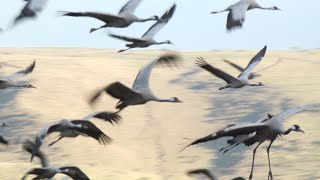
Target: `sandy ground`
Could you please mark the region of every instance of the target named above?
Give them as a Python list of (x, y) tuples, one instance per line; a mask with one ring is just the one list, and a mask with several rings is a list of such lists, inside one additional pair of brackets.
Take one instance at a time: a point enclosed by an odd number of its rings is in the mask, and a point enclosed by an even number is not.
[[(237, 71), (223, 62), (221, 58), (227, 58), (245, 66), (249, 60), (258, 51), (222, 51), (182, 52), (185, 60), (178, 69), (156, 68), (151, 75), (151, 88), (160, 97), (177, 97), (185, 102), (180, 104), (172, 103), (157, 103), (153, 102), (140, 106), (131, 107), (122, 112), (123, 122), (119, 127), (97, 120), (92, 121), (114, 140), (111, 145), (103, 146), (88, 138), (65, 139), (50, 148), (46, 146), (57, 137), (53, 134), (47, 138), (42, 150), (48, 154), (52, 166), (77, 165), (93, 180), (161, 180), (165, 179), (176, 180), (189, 180), (184, 171), (195, 168), (209, 168), (222, 180), (240, 176), (249, 177), (253, 147), (247, 148), (239, 147), (222, 156), (218, 150), (226, 145), (223, 139), (190, 148), (180, 153), (179, 149), (190, 142), (183, 137), (194, 139), (207, 135), (231, 123), (252, 122), (270, 113), (275, 114), (297, 105), (319, 102), (320, 96), (320, 50), (269, 51), (264, 59), (255, 70), (263, 69), (281, 59), (281, 63), (267, 70), (260, 72), (261, 76), (252, 81), (265, 83), (266, 87), (249, 87), (219, 91), (218, 87), (225, 86), (224, 82), (195, 66), (193, 60), (198, 56), (204, 57), (208, 62), (237, 76)], [(38, 89), (12, 89), (0, 90), (0, 121), (10, 125), (0, 129), (0, 134), (10, 141), (9, 147), (0, 145), (0, 180), (20, 179), (30, 168), (40, 166), (37, 161), (30, 163), (30, 155), (21, 150), (21, 143), (26, 138), (33, 138), (44, 124), (64, 118), (80, 118), (94, 111), (113, 110), (117, 101), (108, 96), (104, 95), (95, 107), (88, 106), (87, 99), (93, 91), (114, 81), (119, 81), (131, 86), (140, 67), (164, 52), (158, 51), (133, 51), (122, 54), (115, 53), (114, 50), (92, 49), (0, 49), (0, 61), (6, 61), (23, 67), (28, 65), (36, 58), (37, 64), (33, 73), (21, 79), (21, 83), (30, 82)], [(301, 180), (320, 179), (320, 140), (319, 121), (320, 111), (309, 111), (295, 116), (286, 122), (287, 127), (298, 123), (307, 134), (293, 133), (275, 142), (271, 150), (271, 160), (275, 179), (297, 179)], [(253, 179), (266, 179), (268, 172), (266, 142), (257, 152), (256, 166)], [(4, 66), (0, 71), (3, 76), (17, 70)]]

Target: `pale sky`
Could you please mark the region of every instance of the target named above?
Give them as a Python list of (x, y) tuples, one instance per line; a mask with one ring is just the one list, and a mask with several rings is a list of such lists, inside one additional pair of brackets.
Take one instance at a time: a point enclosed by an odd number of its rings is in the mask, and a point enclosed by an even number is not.
[[(315, 48), (319, 48), (320, 38), (319, 34), (320, 30), (319, 20), (320, 16), (319, 8), (320, 4), (320, 0), (307, 0), (303, 1), (291, 0), (258, 0), (259, 4), (267, 7), (276, 5), (284, 11), (275, 11), (253, 10), (248, 12), (246, 21), (243, 28), (230, 33), (226, 33), (225, 25), (227, 16), (227, 13), (212, 15), (209, 13), (212, 11), (222, 10), (238, 0), (144, 0), (136, 11), (137, 16), (145, 18), (154, 15), (162, 15), (175, 1), (177, 4), (177, 9), (172, 19), (154, 38), (159, 41), (171, 40), (175, 45), (166, 45), (154, 46), (150, 49), (195, 50), (230, 49), (260, 49), (267, 44), (269, 49), (289, 49), (293, 47), (298, 47), (308, 49)], [(117, 14), (119, 10), (128, 0), (49, 0), (48, 6), (41, 12), (36, 20), (26, 21), (20, 24), (13, 29), (0, 35), (0, 47), (79, 47), (120, 49), (125, 47), (124, 42), (111, 38), (107, 36), (108, 32), (135, 37), (139, 37), (145, 33), (154, 22), (136, 23), (125, 29), (113, 28), (106, 30), (101, 30), (91, 34), (88, 33), (92, 27), (99, 27), (105, 23), (89, 18), (59, 17), (57, 11), (88, 11), (105, 12)], [(0, 8), (0, 27), (5, 29), (12, 21), (24, 4), (24, 0), (6, 0)]]

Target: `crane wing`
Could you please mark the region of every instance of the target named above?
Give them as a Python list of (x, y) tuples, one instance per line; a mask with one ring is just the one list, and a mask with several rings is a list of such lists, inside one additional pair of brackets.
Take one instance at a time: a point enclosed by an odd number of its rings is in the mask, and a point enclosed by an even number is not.
[(106, 24), (114, 22), (114, 21), (119, 22), (124, 21), (123, 18), (119, 17), (115, 15), (105, 13), (91, 12), (62, 12), (63, 14), (61, 15), (65, 16), (80, 17), (89, 17), (97, 19), (106, 23)]
[(263, 129), (268, 128), (268, 127), (266, 124), (262, 123), (249, 123), (251, 124), (238, 125), (234, 125), (226, 127), (226, 128), (216, 132), (217, 133), (211, 134), (209, 135), (198, 139), (189, 144), (180, 150), (181, 151), (182, 151), (190, 146), (201, 143), (207, 142), (213, 140), (215, 140), (222, 137), (232, 136), (235, 137), (241, 135), (247, 135)]
[(25, 177), (22, 177), (22, 180), (25, 180), (28, 175), (31, 174), (36, 175), (41, 177), (42, 176), (47, 174), (48, 173), (48, 169), (44, 168), (34, 168), (30, 170), (23, 176)]
[(28, 0), (26, 4), (22, 9), (19, 14), (14, 20), (13, 25), (17, 24), (17, 23), (26, 18), (31, 18), (36, 16), (38, 11), (39, 12), (42, 11), (46, 4), (48, 0)]
[(51, 133), (55, 132), (59, 132), (61, 129), (60, 121), (58, 122), (57, 122), (44, 126), (37, 135), (36, 137), (35, 144), (32, 150), (31, 162), (33, 159), (37, 152), (38, 153), (43, 142), (46, 136), (50, 134)]
[(118, 14), (120, 15), (125, 14), (134, 14), (135, 11), (137, 7), (141, 4), (142, 0), (129, 0), (120, 10)]
[(242, 26), (245, 21), (247, 8), (248, 8), (246, 4), (240, 4), (236, 6), (231, 6), (230, 8), (230, 12), (228, 14), (226, 27), (228, 32), (229, 31), (230, 31), (237, 28), (242, 28)]
[[(32, 154), (32, 150), (34, 149), (35, 145), (36, 144), (29, 139), (26, 139), (23, 144), (23, 150), (31, 154)], [(47, 167), (49, 166), (49, 162), (47, 157), (42, 151), (38, 151), (35, 155), (37, 157), (41, 160), (42, 167)]]
[(69, 166), (71, 167), (62, 167), (58, 168), (63, 172), (60, 172), (70, 177), (75, 180), (90, 180), (88, 176), (80, 169), (79, 168), (74, 166)]
[(120, 116), (116, 113), (104, 111), (102, 112), (95, 112), (88, 115), (80, 119), (85, 120), (90, 120), (92, 118), (96, 118), (104, 120), (110, 122), (113, 126), (113, 123), (119, 124), (121, 120), (121, 116)]
[(27, 5), (29, 9), (34, 11), (36, 12), (38, 12), (42, 11), (46, 4), (47, 4), (48, 0), (28, 0), (28, 1)]
[(120, 82), (117, 81), (110, 84), (106, 87), (102, 89), (95, 92), (89, 102), (91, 103), (91, 104), (95, 102), (103, 92), (105, 92), (114, 98), (118, 99), (122, 101), (126, 100), (127, 99), (132, 99), (141, 97), (141, 95), (135, 91), (124, 85)]
[(149, 87), (149, 81), (152, 69), (153, 69), (154, 65), (159, 64), (161, 64), (172, 65), (172, 64), (177, 62), (180, 58), (181, 57), (177, 54), (168, 53), (161, 56), (153, 61), (150, 62), (140, 69), (138, 74), (136, 77), (135, 81), (134, 81), (132, 89), (138, 91), (136, 90), (143, 89), (148, 89)]
[(112, 142), (112, 139), (101, 131), (98, 127), (93, 124), (92, 122), (84, 120), (73, 120), (70, 122), (76, 125), (80, 125), (80, 126), (69, 128), (76, 131), (77, 131), (95, 139), (100, 143), (103, 144), (108, 144)]
[(118, 35), (112, 34), (110, 32), (109, 36), (117, 39), (123, 40), (129, 42), (137, 43), (141, 42), (145, 42), (144, 41), (143, 39), (136, 38), (125, 36)]
[(302, 111), (307, 110), (313, 108), (320, 107), (320, 103), (317, 103), (313, 104), (309, 104), (301, 106), (298, 106), (290, 109), (279, 114), (273, 117), (276, 118), (281, 121), (283, 121), (290, 117), (291, 116)]
[(151, 26), (147, 32), (142, 36), (142, 39), (152, 39), (158, 31), (164, 27), (169, 21), (172, 17), (174, 13), (176, 8), (176, 4), (174, 4), (171, 8), (162, 15), (161, 20), (156, 22), (155, 24)]
[(1, 80), (5, 80), (5, 81), (9, 80), (13, 80), (14, 79), (28, 74), (32, 72), (35, 66), (36, 62), (34, 61), (32, 64), (25, 69), (17, 72), (12, 75), (8, 76), (4, 78), (1, 78)]
[(262, 59), (265, 55), (267, 48), (267, 46), (266, 46), (261, 50), (252, 58), (247, 66), (244, 70), (239, 76), (238, 78), (244, 79), (248, 79), (249, 76), (255, 66), (257, 66)]
[(216, 76), (222, 79), (229, 84), (230, 83), (234, 81), (238, 81), (239, 80), (221, 70), (214, 67), (208, 64), (202, 57), (198, 57), (198, 58), (195, 63), (196, 63), (196, 65), (206, 70)]

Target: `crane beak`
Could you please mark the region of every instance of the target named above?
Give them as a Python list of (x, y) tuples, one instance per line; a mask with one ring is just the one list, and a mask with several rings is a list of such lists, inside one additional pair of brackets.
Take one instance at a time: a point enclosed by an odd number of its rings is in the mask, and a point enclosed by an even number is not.
[(176, 102), (178, 103), (182, 103), (184, 102), (178, 99)]
[(299, 132), (306, 133), (301, 129), (299, 129)]

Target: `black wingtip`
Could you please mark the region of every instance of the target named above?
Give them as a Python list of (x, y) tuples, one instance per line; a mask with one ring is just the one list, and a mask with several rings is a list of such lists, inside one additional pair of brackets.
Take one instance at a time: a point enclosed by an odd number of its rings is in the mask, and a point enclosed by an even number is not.
[(99, 140), (98, 138), (99, 143), (104, 145), (111, 144), (113, 140), (113, 139), (108, 136), (107, 135), (103, 133), (99, 138)]
[(200, 67), (208, 64), (203, 57), (197, 57), (197, 59), (195, 61), (196, 66), (199, 66)]
[(265, 54), (267, 50), (267, 45), (263, 46), (265, 47), (257, 54), (261, 54), (261, 56), (265, 56)]
[(32, 64), (26, 69), (25, 74), (29, 74), (29, 73), (33, 72), (34, 69), (36, 64), (36, 60), (34, 60)]
[(101, 112), (97, 114), (94, 116), (93, 117), (104, 120), (110, 122), (113, 126), (114, 124), (114, 123), (118, 125), (120, 124), (122, 118), (121, 117), (121, 116), (116, 113), (104, 111), (105, 112)]
[(185, 146), (179, 150), (179, 154), (180, 153), (189, 147), (193, 145), (192, 143), (190, 144), (189, 144), (186, 146)]

